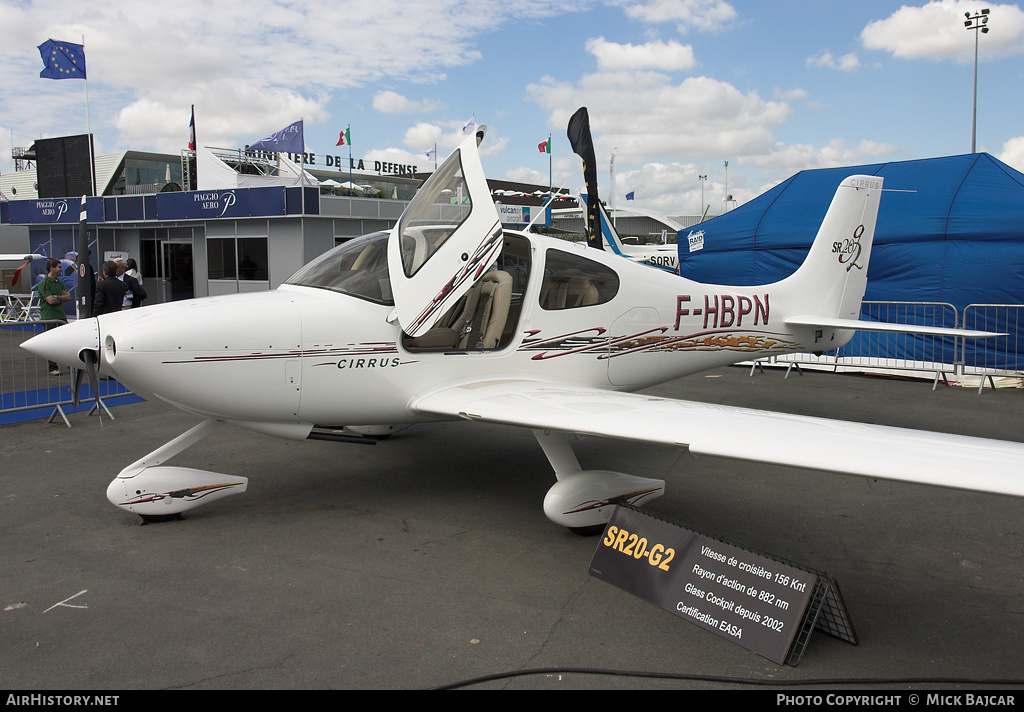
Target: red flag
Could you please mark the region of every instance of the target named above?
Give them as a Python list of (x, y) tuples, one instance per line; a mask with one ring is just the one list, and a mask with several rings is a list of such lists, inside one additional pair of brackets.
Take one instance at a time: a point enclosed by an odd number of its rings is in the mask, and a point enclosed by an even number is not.
[(11, 283), (11, 287), (16, 286), (19, 280), (20, 274), (24, 268), (31, 264), (31, 259), (25, 263), (18, 267), (15, 271)]
[(351, 145), (351, 140), (350, 135), (348, 127), (347, 129), (340, 132), (339, 139), (335, 146), (341, 146), (346, 144)]
[(550, 137), (549, 140), (542, 142), (538, 144), (538, 148), (539, 152), (544, 153), (550, 153)]

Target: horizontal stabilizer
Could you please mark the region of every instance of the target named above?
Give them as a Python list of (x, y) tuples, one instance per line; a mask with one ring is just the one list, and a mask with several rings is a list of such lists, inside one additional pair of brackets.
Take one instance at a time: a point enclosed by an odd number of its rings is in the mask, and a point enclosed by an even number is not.
[(929, 326), (868, 321), (809, 315), (799, 315), (785, 318), (784, 323), (788, 326), (817, 327), (837, 329), (945, 336), (969, 338), (989, 338), (1007, 335), (1003, 333)]

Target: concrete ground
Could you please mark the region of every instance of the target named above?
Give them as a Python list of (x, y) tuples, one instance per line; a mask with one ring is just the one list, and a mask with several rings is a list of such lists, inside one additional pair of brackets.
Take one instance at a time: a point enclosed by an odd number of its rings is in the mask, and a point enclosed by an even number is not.
[[(545, 519), (540, 504), (554, 477), (532, 435), (526, 430), (464, 422), (412, 427), (375, 446), (275, 440), (228, 425), (171, 462), (249, 477), (249, 491), (190, 512), (188, 520), (143, 526), (105, 501), (105, 488), (119, 470), (198, 422), (193, 418), (152, 402), (115, 407), (115, 421), (75, 414), (72, 429), (38, 420), (0, 428), (0, 690), (63, 690), (429, 688), (509, 673), (469, 687), (480, 689), (745, 689), (727, 678), (782, 682), (795, 689), (994, 689), (996, 680), (1011, 680), (1007, 689), (1024, 689), (1024, 500), (1012, 498), (693, 456), (670, 448), (587, 438), (576, 447), (583, 466), (666, 478), (667, 493), (646, 508), (674, 520), (835, 576), (861, 642), (856, 647), (815, 632), (798, 667), (779, 665), (590, 576), (587, 569), (600, 539), (575, 536)], [(658, 395), (1024, 441), (1024, 391), (938, 388), (921, 381), (816, 373), (784, 379), (780, 370), (752, 376), (735, 366), (653, 388)], [(870, 443), (836, 443), (836, 457)], [(622, 671), (669, 674), (677, 677), (621, 676)], [(909, 679), (953, 678), (950, 682), (905, 683)], [(854, 678), (872, 683), (841, 685), (834, 680)], [(825, 681), (816, 688), (795, 687), (806, 680)]]

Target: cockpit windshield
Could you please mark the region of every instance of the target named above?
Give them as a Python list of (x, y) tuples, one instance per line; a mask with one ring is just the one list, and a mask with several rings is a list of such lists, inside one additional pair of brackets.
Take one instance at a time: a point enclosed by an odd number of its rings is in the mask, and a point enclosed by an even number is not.
[(385, 305), (394, 305), (387, 259), (388, 231), (381, 231), (350, 240), (321, 255), (292, 275), (285, 283), (295, 285), (321, 288), (347, 294)]

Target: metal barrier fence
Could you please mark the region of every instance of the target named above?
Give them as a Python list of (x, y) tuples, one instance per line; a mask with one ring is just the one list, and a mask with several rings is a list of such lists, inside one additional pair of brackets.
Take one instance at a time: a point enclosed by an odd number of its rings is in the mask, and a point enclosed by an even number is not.
[[(840, 348), (823, 352), (820, 356), (809, 353), (791, 354), (770, 359), (772, 363), (787, 364), (789, 369), (803, 365), (825, 366), (835, 370), (868, 371), (904, 371), (933, 375), (933, 391), (941, 379), (948, 384), (948, 375), (981, 377), (980, 391), (987, 382), (994, 387), (993, 376), (1024, 377), (1024, 333), (1024, 305), (968, 305), (961, 317), (951, 304), (926, 302), (863, 302), (861, 319), (883, 322), (988, 331), (1008, 334), (1004, 336), (982, 339), (969, 339), (956, 337), (859, 331), (849, 343)], [(762, 362), (755, 362), (751, 373)]]
[[(65, 367), (58, 367), (55, 375), (51, 375), (50, 364), (20, 348), (20, 344), (48, 328), (59, 328), (64, 322), (35, 320), (0, 325), (0, 415), (19, 412), (46, 409), (51, 410), (50, 421), (59, 415), (70, 428), (70, 423), (65, 414), (67, 407), (73, 404), (72, 390), (75, 380), (75, 371)], [(100, 399), (132, 394), (130, 390), (114, 380), (107, 379), (99, 382)], [(80, 409), (90, 409), (96, 407), (96, 399), (87, 383), (82, 387)]]
[(961, 351), (961, 373), (968, 375), (977, 375), (982, 377), (979, 393), (987, 380), (994, 387), (993, 376), (1020, 376), (1024, 370), (1024, 356), (1020, 352), (1024, 338), (1021, 329), (1024, 325), (1024, 305), (990, 304), (971, 304), (964, 309), (963, 328), (993, 331), (1007, 335), (984, 340), (984, 343), (974, 343), (978, 340), (963, 340)]

